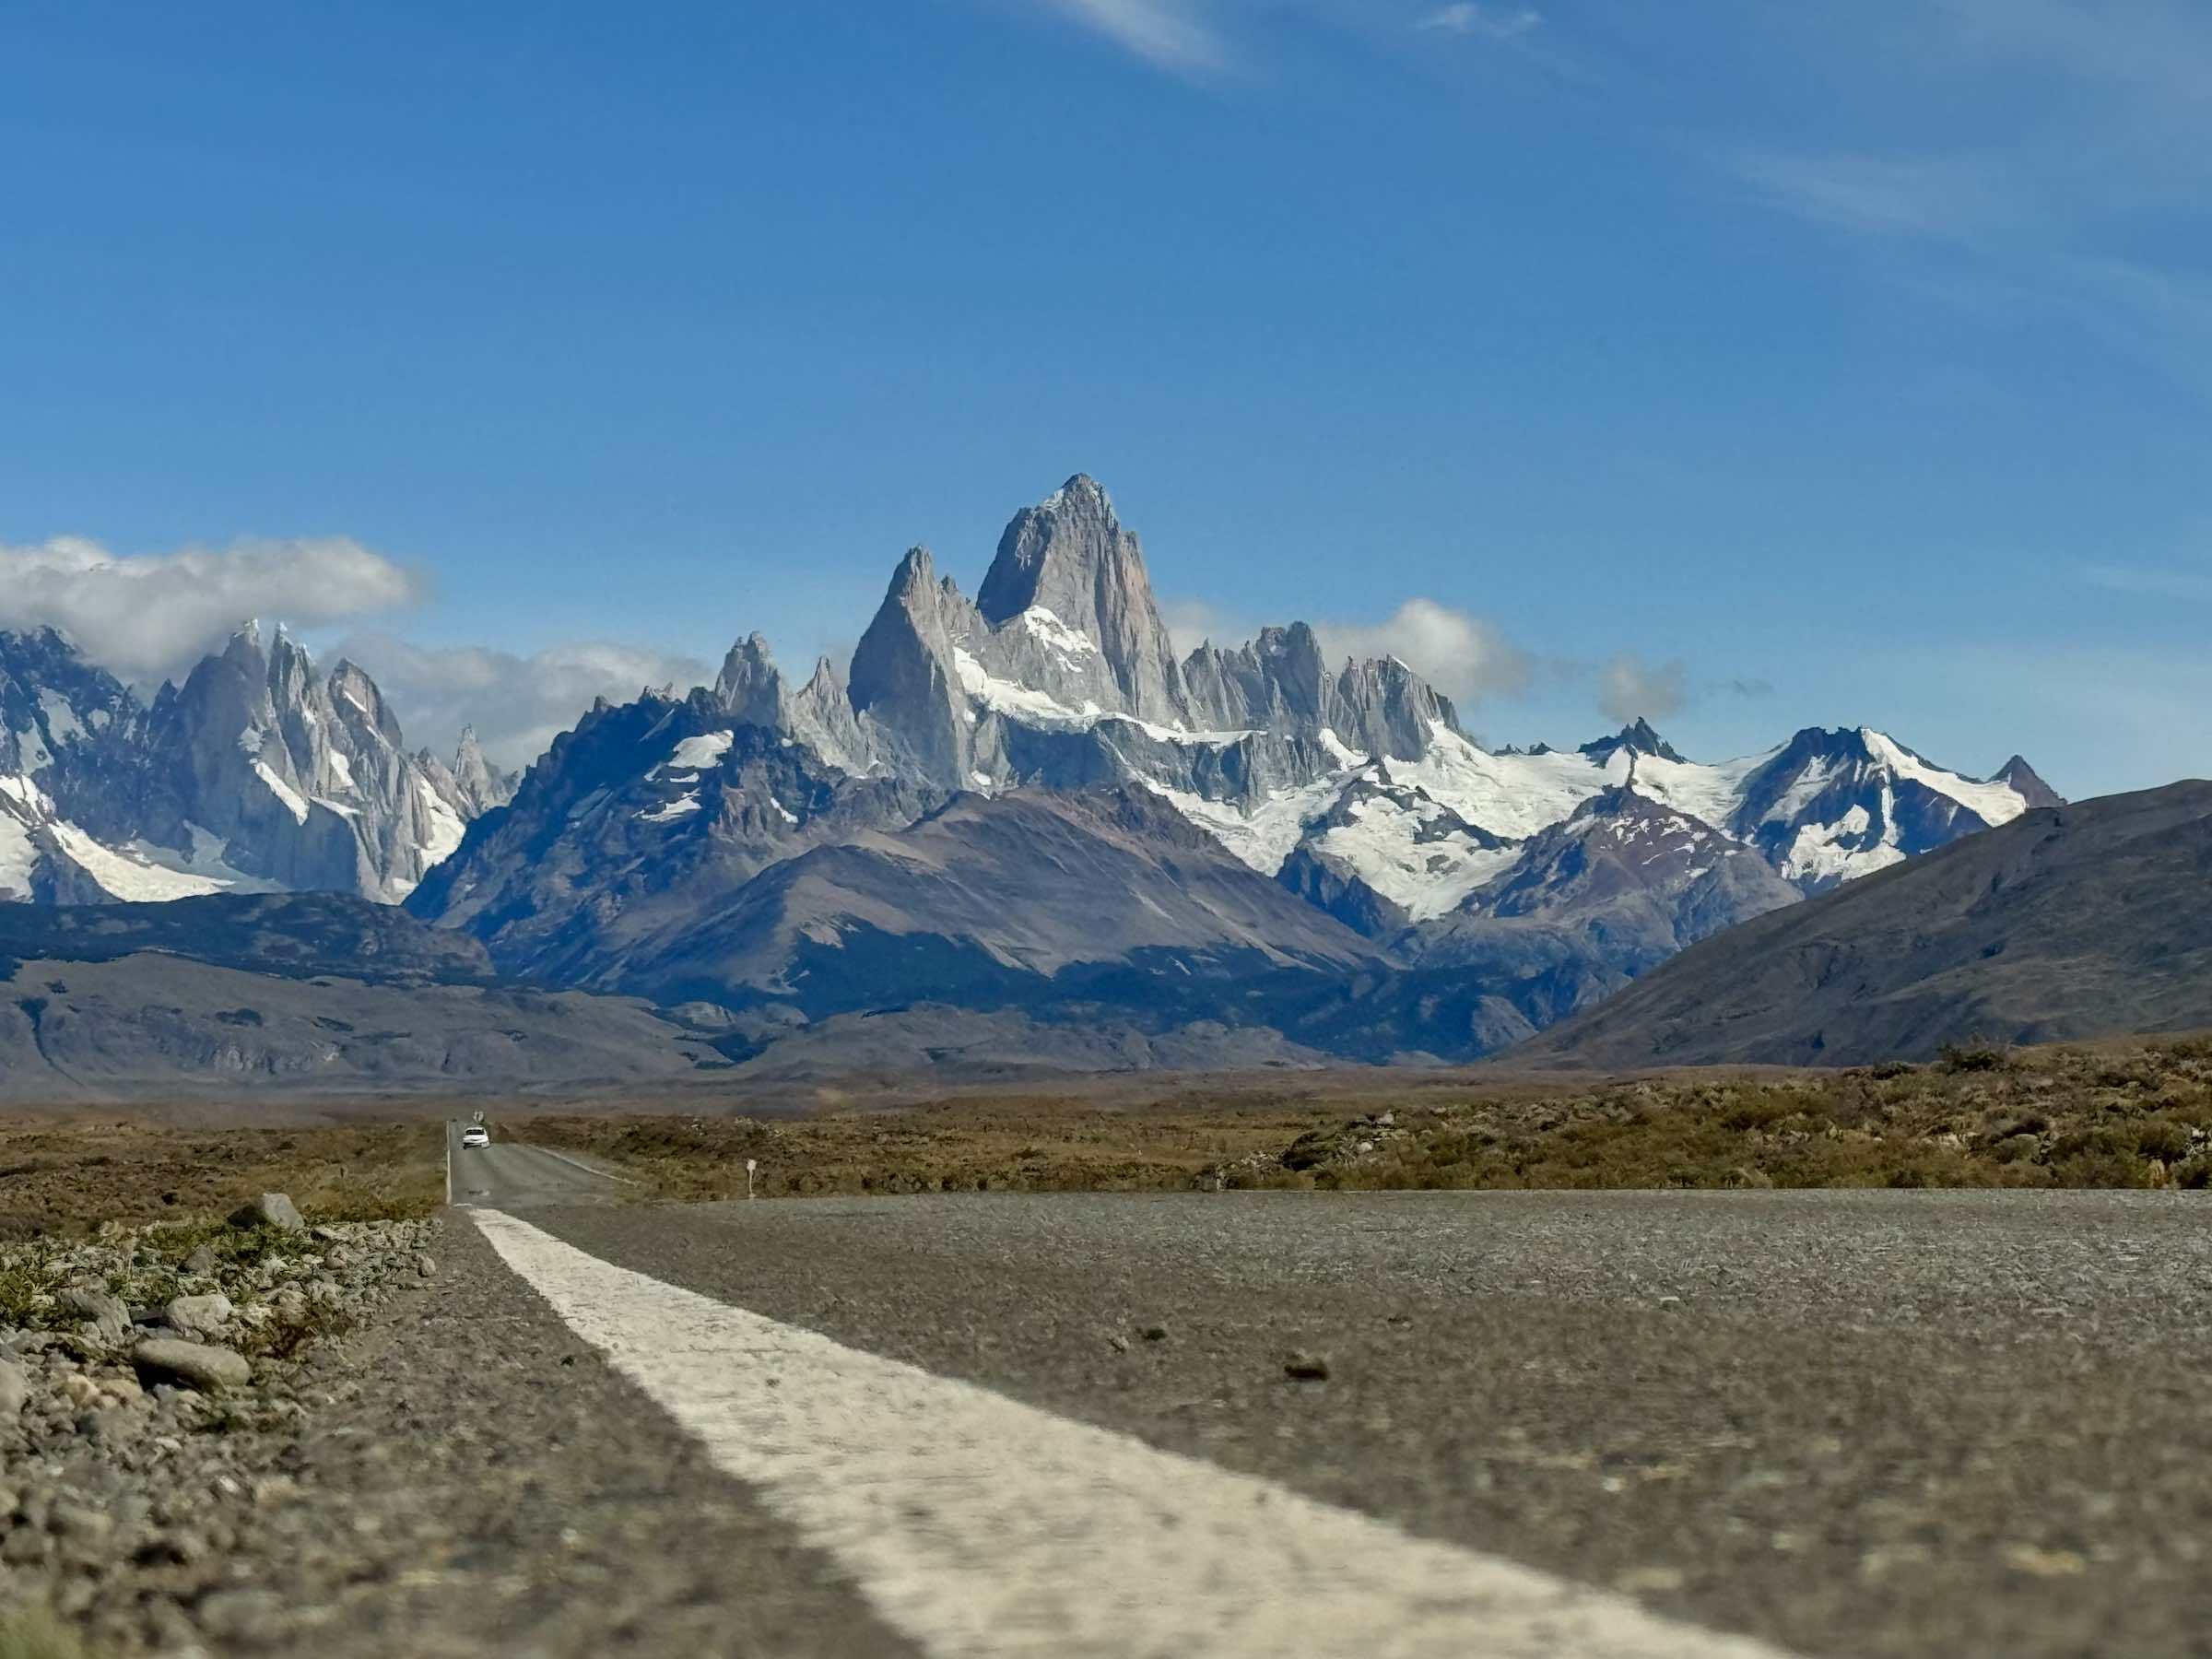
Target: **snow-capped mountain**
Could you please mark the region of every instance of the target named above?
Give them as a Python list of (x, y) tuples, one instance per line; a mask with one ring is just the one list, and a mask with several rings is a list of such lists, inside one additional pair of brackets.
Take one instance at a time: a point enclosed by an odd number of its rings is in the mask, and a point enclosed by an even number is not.
[[(1874, 730), (1805, 731), (1768, 752), (1716, 765), (1688, 760), (1641, 720), (1579, 749), (1488, 750), (1463, 728), (1450, 701), (1396, 658), (1332, 664), (1302, 622), (1176, 656), (1153, 598), (1141, 547), (1098, 483), (1080, 475), (1012, 520), (972, 600), (918, 547), (903, 558), (846, 671), (824, 659), (802, 683), (786, 679), (758, 635), (734, 645), (713, 687), (595, 709), (532, 769), (508, 809), (488, 814), (409, 901), (418, 915), (475, 931), (504, 967), (607, 987), (779, 1007), (794, 1019), (847, 1007), (857, 985), (888, 1003), (977, 988), (974, 950), (1006, 972), (1055, 981), (1173, 960), (1185, 974), (1220, 943), (1219, 909), (1198, 912), (1168, 882), (1197, 883), (1243, 917), (1312, 916), (1285, 934), (1281, 966), (1349, 960), (1494, 976), (1452, 1052), (1534, 1030), (1711, 932), (2025, 812), (2049, 793), (2022, 760), (1987, 782), (1946, 771)], [(1039, 791), (1102, 802), (1117, 853), (1032, 806)], [(1305, 902), (1287, 912), (1253, 904), (1223, 872), (1237, 865)], [(1126, 843), (1179, 819), (1204, 835), (1147, 859), (1125, 856)], [(1360, 993), (1374, 1047), (1397, 1040), (1395, 994)], [(1035, 927), (981, 924), (993, 906), (1035, 910)], [(1083, 896), (1074, 910), (1039, 900), (1056, 877)], [(952, 855), (954, 829), (978, 851)], [(1174, 818), (1133, 809), (1146, 796)]]
[(149, 704), (51, 630), (0, 634), (0, 898), (53, 902), (167, 900), (226, 891), (329, 890), (395, 903), (460, 842), (466, 823), (511, 795), (512, 785), (465, 735), (452, 765), (405, 748), (400, 728), (371, 677), (343, 660), (325, 677), (280, 628), (267, 643), (251, 623), (177, 685), (164, 684)]

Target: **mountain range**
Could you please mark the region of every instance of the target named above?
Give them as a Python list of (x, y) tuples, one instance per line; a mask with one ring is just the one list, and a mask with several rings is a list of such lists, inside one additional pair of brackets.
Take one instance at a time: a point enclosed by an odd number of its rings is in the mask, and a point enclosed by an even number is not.
[(341, 659), (325, 677), (280, 627), (267, 642), (251, 622), (177, 684), (165, 682), (148, 702), (52, 630), (0, 634), (0, 899), (52, 903), (167, 900), (224, 892), (334, 891), (394, 903), (409, 894), (429, 868), (458, 847), (467, 823), (512, 796), (515, 780), (491, 765), (467, 732), (451, 763), (406, 748), (398, 723), (368, 674)]
[[(1312, 627), (1293, 621), (1230, 650), (1208, 641), (1179, 657), (1161, 621), (1141, 547), (1097, 482), (1080, 475), (1012, 519), (972, 599), (919, 547), (905, 554), (846, 668), (824, 658), (801, 680), (784, 676), (757, 634), (734, 645), (712, 686), (593, 708), (406, 901), (415, 915), (480, 937), (502, 971), (669, 1001), (712, 1003), (763, 1033), (926, 999), (978, 1009), (1066, 1009), (1157, 1032), (1165, 1021), (1223, 1018), (1337, 1054), (1470, 1056), (1514, 1041), (1617, 990), (1688, 944), (2057, 799), (2018, 757), (1985, 782), (1950, 771), (1872, 729), (1807, 730), (1761, 754), (1716, 766), (1688, 760), (1643, 721), (1573, 750), (1485, 748), (1418, 672), (1394, 657), (1331, 663)], [(1347, 984), (1366, 987), (1331, 1030), (1308, 1029)]]
[(850, 660), (787, 677), (758, 634), (737, 641), (711, 686), (595, 704), (517, 780), (498, 773), (466, 738), (452, 764), (408, 750), (369, 677), (342, 661), (322, 677), (294, 642), (251, 629), (147, 702), (52, 635), (0, 636), (0, 891), (49, 903), (294, 888), (403, 903), (416, 918), (478, 941), (499, 974), (678, 1007), (738, 1064), (853, 1021), (928, 1006), (909, 1027), (924, 1054), (951, 1015), (1051, 1046), (1188, 1053), (1216, 1032), (1249, 1058), (1468, 1059), (1506, 1046), (1614, 994), (1685, 947), (2058, 801), (2020, 758), (1981, 780), (1939, 766), (1874, 729), (1807, 729), (1759, 754), (1715, 765), (1688, 760), (1643, 720), (1575, 749), (1485, 747), (1425, 677), (1396, 657), (1333, 662), (1305, 622), (1178, 653), (1160, 618), (1140, 544), (1096, 481), (1079, 475), (1011, 520), (972, 599), (919, 547), (905, 554)]

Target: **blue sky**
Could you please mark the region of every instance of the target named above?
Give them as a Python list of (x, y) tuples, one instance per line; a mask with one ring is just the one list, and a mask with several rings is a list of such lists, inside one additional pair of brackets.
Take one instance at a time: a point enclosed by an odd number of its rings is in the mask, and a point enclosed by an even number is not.
[[(1759, 748), (1803, 724), (1878, 724), (1944, 763), (1986, 771), (2018, 748), (2077, 795), (2212, 771), (2212, 12), (2196, 4), (1877, 0), (1844, 6), (1317, 0), (880, 0), (871, 5), (127, 6), (79, 0), (0, 11), (0, 538), (2, 617), (39, 601), (145, 673), (245, 608), (293, 616), (320, 644), (350, 641), (427, 736), (474, 703), (510, 745), (526, 745), (591, 689), (687, 672), (757, 627), (795, 665), (857, 637), (903, 547), (922, 540), (972, 590), (1009, 512), (1081, 468), (1112, 488), (1179, 628), (1224, 635), (1302, 615), (1348, 641), (1421, 652), (1490, 739), (1579, 741), (1631, 704), (1707, 757)], [(204, 602), (118, 606), (88, 565), (160, 564)]]

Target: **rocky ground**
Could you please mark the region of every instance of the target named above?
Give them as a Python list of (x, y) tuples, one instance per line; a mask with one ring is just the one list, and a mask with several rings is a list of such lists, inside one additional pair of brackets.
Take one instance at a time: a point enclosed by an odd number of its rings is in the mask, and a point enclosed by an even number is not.
[(263, 1563), (241, 1556), (237, 1547), (293, 1488), (281, 1451), (301, 1419), (328, 1395), (334, 1343), (397, 1293), (427, 1286), (435, 1273), (427, 1221), (306, 1224), (287, 1197), (271, 1194), (227, 1223), (103, 1227), (88, 1239), (41, 1239), (0, 1247), (0, 1585), (21, 1652), (171, 1653), (225, 1651), (265, 1620), (280, 1595)]
[(744, 1491), (707, 1465), (672, 1420), (648, 1404), (503, 1265), (463, 1214), (430, 1220), (313, 1226), (108, 1228), (88, 1241), (0, 1247), (0, 1659), (118, 1659), (312, 1655), (313, 1659), (593, 1659), (606, 1653), (771, 1655), (807, 1651), (899, 1655), (911, 1651)]

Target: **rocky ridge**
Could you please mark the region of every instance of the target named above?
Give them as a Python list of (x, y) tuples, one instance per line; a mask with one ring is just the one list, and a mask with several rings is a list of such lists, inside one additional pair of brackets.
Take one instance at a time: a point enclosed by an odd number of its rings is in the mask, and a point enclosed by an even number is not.
[(179, 684), (165, 683), (148, 703), (50, 629), (0, 635), (0, 898), (50, 903), (160, 900), (220, 892), (330, 890), (395, 903), (459, 843), (466, 824), (510, 798), (514, 781), (490, 764), (469, 733), (450, 762), (406, 747), (399, 724), (371, 677), (344, 659), (324, 675), (281, 628), (267, 638), (250, 622)]

